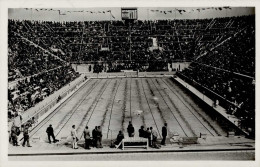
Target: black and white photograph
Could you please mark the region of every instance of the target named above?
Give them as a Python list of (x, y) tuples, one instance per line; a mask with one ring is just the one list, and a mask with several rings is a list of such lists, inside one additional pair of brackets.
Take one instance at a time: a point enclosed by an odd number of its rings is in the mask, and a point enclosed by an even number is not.
[(139, 162), (157, 163), (162, 162), (174, 167), (176, 162), (188, 162), (197, 166), (208, 166), (207, 162), (224, 164), (232, 162), (241, 166), (257, 166), (257, 123), (256, 110), (257, 106), (256, 87), (256, 40), (256, 4), (225, 3), (213, 4), (200, 2), (192, 5), (180, 1), (176, 4), (165, 1), (158, 5), (159, 1), (141, 4), (136, 1), (126, 5), (123, 0), (114, 5), (107, 2), (99, 4), (83, 2), (64, 1), (65, 5), (58, 1), (54, 5), (43, 2), (35, 3), (10, 3), (3, 1), (5, 13), (0, 19), (5, 25), (1, 32), (5, 38), (1, 41), (2, 55), (1, 69), (3, 102), (1, 102), (1, 126), (5, 127), (1, 132), (1, 144), (5, 146), (1, 159), (5, 159), (5, 166), (32, 164), (41, 161), (40, 165), (50, 162), (61, 162), (57, 165), (63, 166), (70, 161), (95, 166), (97, 161), (105, 166), (107, 161), (117, 164), (124, 161), (126, 166), (135, 162), (137, 167)]

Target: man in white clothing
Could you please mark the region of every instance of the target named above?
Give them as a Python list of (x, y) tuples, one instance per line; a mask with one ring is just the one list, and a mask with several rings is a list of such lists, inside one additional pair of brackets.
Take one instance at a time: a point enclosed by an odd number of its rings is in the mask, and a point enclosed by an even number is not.
[(72, 128), (71, 132), (72, 140), (72, 148), (74, 149), (78, 149), (77, 144), (77, 139), (78, 141), (77, 135), (76, 128), (75, 130), (75, 125), (73, 125)]

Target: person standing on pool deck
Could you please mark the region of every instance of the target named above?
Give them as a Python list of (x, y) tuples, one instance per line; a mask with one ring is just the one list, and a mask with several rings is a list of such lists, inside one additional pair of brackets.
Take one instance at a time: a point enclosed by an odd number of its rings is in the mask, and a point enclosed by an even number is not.
[(146, 138), (148, 139), (148, 143), (150, 147), (151, 145), (151, 132), (149, 126), (146, 131)]
[(165, 146), (165, 144), (167, 133), (167, 124), (166, 122), (162, 128), (162, 136), (163, 138), (161, 142), (162, 143), (160, 144)]
[(83, 133), (84, 133), (85, 145), (85, 149), (92, 149), (88, 146), (90, 146), (90, 140), (91, 142), (90, 135), (90, 131), (88, 130), (88, 126), (86, 126)]
[(145, 133), (144, 126), (141, 126), (140, 130), (139, 128), (139, 137), (145, 137)]
[(48, 136), (49, 143), (51, 143), (51, 138), (50, 140), (51, 136), (53, 139), (54, 144), (55, 143), (59, 140), (56, 140), (54, 135), (54, 131), (51, 124), (50, 124), (46, 131), (46, 132)]
[(77, 144), (77, 139), (78, 141), (77, 137), (77, 133), (75, 128), (75, 124), (74, 126), (73, 124), (71, 132), (72, 140), (72, 148), (74, 149), (78, 149)]
[(130, 120), (129, 122), (129, 126), (128, 124), (127, 130), (129, 137), (134, 137), (135, 130)]
[(26, 141), (27, 143), (27, 147), (31, 147), (33, 146), (30, 146), (29, 139), (29, 129), (27, 128), (29, 128), (27, 124), (24, 129), (23, 136), (24, 134), (24, 140), (22, 145), (24, 148)]
[(103, 148), (102, 143), (102, 130), (100, 126), (98, 126), (96, 134), (97, 134), (96, 138), (97, 142), (97, 148)]
[(97, 126), (95, 126), (95, 127), (92, 131), (93, 145), (93, 147), (96, 147), (97, 145)]

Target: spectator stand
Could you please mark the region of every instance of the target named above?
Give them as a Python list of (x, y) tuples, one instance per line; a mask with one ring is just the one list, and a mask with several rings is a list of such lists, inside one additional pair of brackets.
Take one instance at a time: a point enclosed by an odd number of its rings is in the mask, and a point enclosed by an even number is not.
[[(218, 107), (214, 107), (214, 110), (223, 116), (223, 117), (245, 134), (248, 135), (250, 134), (244, 129), (241, 128), (240, 123), (240, 119), (237, 118), (233, 115), (227, 114), (226, 110), (221, 106), (216, 106)], [(199, 98), (205, 102), (208, 106), (212, 106), (213, 102), (211, 99), (203, 94), (195, 88), (181, 79), (182, 78), (177, 77), (173, 79), (181, 84), (184, 87), (194, 94)]]
[[(31, 131), (42, 121), (66, 100), (71, 96), (78, 90), (86, 83), (90, 80), (89, 79), (85, 80), (84, 77), (86, 76), (82, 75), (80, 75), (82, 76), (75, 80), (71, 83), (65, 86), (58, 91), (47, 98), (36, 106), (27, 111), (22, 115), (23, 119), (20, 126), (22, 127), (30, 121), (32, 120), (32, 117), (34, 117), (35, 121), (34, 126), (30, 127), (29, 130)], [(57, 100), (60, 95), (61, 99), (60, 101), (57, 101)], [(15, 119), (19, 119), (17, 116)]]

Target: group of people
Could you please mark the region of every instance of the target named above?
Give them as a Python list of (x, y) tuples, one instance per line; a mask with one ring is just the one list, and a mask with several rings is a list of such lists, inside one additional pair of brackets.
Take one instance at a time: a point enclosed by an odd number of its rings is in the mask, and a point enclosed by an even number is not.
[(23, 128), (24, 129), (20, 129), (20, 127), (13, 125), (12, 124), (9, 140), (9, 142), (13, 144), (13, 146), (20, 146), (18, 142), (18, 138), (21, 132), (23, 133), (23, 140), (22, 145), (24, 148), (26, 144), (28, 148), (29, 147), (33, 147), (30, 145), (29, 138), (29, 125), (26, 124)]
[[(146, 131), (144, 127), (145, 126), (141, 126), (141, 128), (139, 130), (139, 137), (147, 138), (148, 140), (149, 146), (157, 148), (158, 146), (157, 142), (158, 136), (158, 135), (157, 131), (152, 128), (154, 127), (147, 127)], [(168, 133), (167, 127), (167, 123), (166, 122), (162, 128), (162, 139), (160, 144), (164, 146), (166, 145), (166, 137)]]
[[(102, 141), (102, 130), (100, 126), (95, 126), (95, 127), (92, 131), (92, 136), (91, 138), (91, 133), (88, 126), (86, 126), (83, 132), (84, 141), (84, 148), (87, 149), (91, 149), (90, 146), (92, 146), (98, 148), (103, 148)], [(24, 145), (27, 144), (27, 147), (33, 147), (30, 145), (29, 134), (29, 124), (25, 124), (21, 130), (20, 127), (13, 125), (11, 128), (10, 136), (9, 138), (9, 142), (13, 144), (13, 146), (20, 146), (18, 143), (18, 137), (22, 131), (23, 135), (23, 141), (22, 146), (26, 146)], [(142, 125), (139, 130), (139, 137), (146, 138), (148, 139), (148, 142), (150, 147), (158, 148), (161, 146), (157, 144), (158, 132), (151, 127), (148, 127), (146, 131)], [(71, 144), (72, 142), (72, 148), (74, 149), (78, 149), (78, 145), (79, 137), (77, 133), (76, 126), (72, 124), (72, 128), (70, 134), (72, 139)], [(47, 126), (46, 132), (48, 137), (49, 144), (58, 142), (60, 141), (55, 137), (54, 132), (54, 130), (51, 123), (48, 128)], [(167, 134), (167, 124), (166, 122), (162, 128), (162, 137), (161, 145), (165, 145), (166, 138)], [(124, 138), (124, 133), (120, 130), (114, 143), (114, 144), (119, 145)], [(134, 137), (134, 135), (135, 131), (131, 121), (130, 121), (127, 130), (128, 128), (128, 133), (129, 137)]]
[[(101, 126), (95, 126), (95, 127), (92, 131), (92, 139), (91, 137), (91, 133), (88, 126), (86, 126), (83, 132), (83, 136), (85, 141), (84, 146), (85, 149), (91, 149), (90, 146), (92, 146), (98, 148), (103, 148), (102, 141), (102, 131)], [(75, 125), (73, 125), (72, 128), (71, 132), (72, 142), (72, 148), (74, 149), (78, 149), (78, 143), (79, 139), (77, 133)]]
[[(162, 128), (162, 139), (160, 145), (159, 145), (157, 141), (158, 137), (158, 135), (157, 131), (152, 128), (154, 127), (147, 127), (147, 129), (144, 128), (144, 126), (141, 126), (139, 130), (138, 129), (139, 135), (139, 137), (143, 138), (147, 138), (148, 139), (148, 143), (150, 147), (159, 148), (160, 148), (161, 145), (165, 146), (166, 144), (166, 139), (168, 132), (167, 128), (167, 124), (166, 122)], [(127, 129), (128, 137), (134, 137), (135, 134), (135, 130), (133, 125), (131, 121), (130, 120)], [(115, 142), (114, 143), (115, 145), (119, 145), (124, 138), (124, 135), (122, 131), (120, 130), (118, 134)]]

